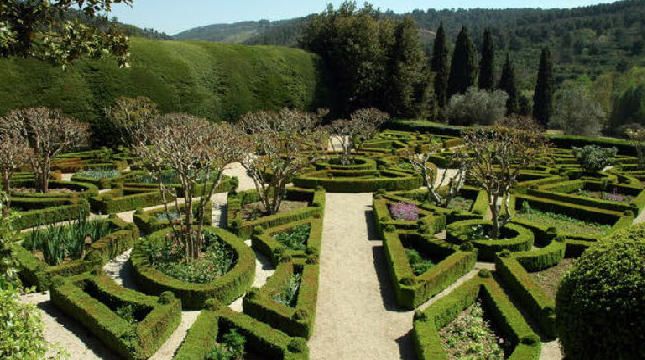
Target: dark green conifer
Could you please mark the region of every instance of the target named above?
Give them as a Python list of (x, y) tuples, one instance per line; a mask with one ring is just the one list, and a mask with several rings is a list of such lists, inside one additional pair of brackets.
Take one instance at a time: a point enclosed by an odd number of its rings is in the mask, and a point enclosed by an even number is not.
[(465, 93), (468, 88), (474, 86), (477, 75), (477, 71), (476, 56), (473, 44), (468, 34), (467, 28), (464, 26), (459, 33), (453, 54), (450, 73), (448, 83), (448, 99), (456, 94)]
[(447, 101), (447, 88), (449, 72), (448, 55), (448, 49), (445, 31), (441, 23), (437, 31), (432, 53), (431, 64), (431, 70), (434, 74), (434, 90), (437, 101), (437, 105), (441, 108), (444, 107)]
[(534, 95), (533, 116), (540, 124), (546, 127), (551, 117), (553, 109), (553, 96), (554, 90), (553, 67), (550, 51), (548, 47), (542, 50), (540, 58), (540, 62), (538, 76)]
[(518, 114), (519, 110), (519, 96), (516, 83), (514, 67), (511, 61), (509, 54), (507, 52), (506, 60), (504, 64), (500, 80), (498, 85), (498, 89), (505, 91), (509, 97), (506, 106), (507, 110), (507, 114)]
[(484, 32), (481, 54), (481, 58), (479, 66), (479, 75), (478, 84), (480, 89), (485, 90), (493, 90), (495, 85), (494, 64), (494, 46), (492, 36), (490, 30), (486, 29)]

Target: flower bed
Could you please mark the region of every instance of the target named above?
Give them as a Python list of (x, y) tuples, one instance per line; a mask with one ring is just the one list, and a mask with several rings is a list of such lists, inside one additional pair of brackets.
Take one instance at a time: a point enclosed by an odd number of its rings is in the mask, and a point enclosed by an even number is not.
[[(176, 223), (183, 215), (173, 206), (169, 206), (168, 210), (170, 218), (169, 219), (164, 207), (144, 212), (142, 208), (138, 208), (135, 212), (133, 219), (134, 224), (138, 227), (143, 235), (147, 235), (163, 229), (169, 226), (171, 222)], [(212, 219), (213, 209), (212, 204), (210, 201), (205, 204), (204, 210), (203, 221), (203, 225), (212, 225)], [(194, 204), (193, 209), (193, 224), (199, 224), (201, 220), (196, 211), (197, 204)], [(180, 203), (179, 208), (181, 212), (186, 207)]]

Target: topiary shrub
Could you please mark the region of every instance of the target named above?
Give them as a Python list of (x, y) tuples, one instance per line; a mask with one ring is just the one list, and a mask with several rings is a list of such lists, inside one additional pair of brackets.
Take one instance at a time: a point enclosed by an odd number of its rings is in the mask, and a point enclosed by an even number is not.
[(556, 299), (557, 331), (565, 353), (568, 359), (645, 359), (645, 323), (642, 318), (645, 313), (645, 256), (645, 224), (623, 230), (592, 246), (581, 256), (573, 270), (566, 275), (560, 285)]

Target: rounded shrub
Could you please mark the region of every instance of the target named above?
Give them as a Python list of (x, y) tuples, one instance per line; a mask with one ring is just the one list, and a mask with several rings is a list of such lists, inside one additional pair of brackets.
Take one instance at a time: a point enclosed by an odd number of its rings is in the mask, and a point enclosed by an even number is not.
[(642, 318), (645, 313), (645, 230), (645, 224), (623, 230), (592, 246), (580, 257), (572, 271), (566, 274), (559, 287), (556, 299), (557, 330), (566, 356), (570, 359), (645, 359), (645, 323)]

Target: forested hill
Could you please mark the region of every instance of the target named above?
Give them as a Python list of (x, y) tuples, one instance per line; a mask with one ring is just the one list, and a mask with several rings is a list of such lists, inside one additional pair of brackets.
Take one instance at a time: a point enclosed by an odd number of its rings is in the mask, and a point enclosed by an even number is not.
[[(629, 0), (572, 9), (500, 9), (416, 10), (409, 14), (396, 14), (389, 12), (385, 16), (398, 17), (409, 15), (413, 17), (421, 29), (422, 38), (428, 49), (431, 49), (435, 29), (443, 22), (449, 38), (454, 40), (462, 25), (468, 27), (477, 46), (481, 41), (481, 34), (484, 28), (491, 28), (497, 50), (509, 50), (515, 59), (521, 82), (531, 83), (536, 66), (540, 47), (551, 45), (557, 66), (556, 74), (559, 81), (584, 74), (594, 77), (605, 72), (615, 70), (623, 71), (632, 66), (645, 64), (645, 0)], [(193, 29), (176, 36), (182, 39), (198, 39), (216, 41), (297, 46), (297, 40), (306, 17), (276, 22), (261, 21), (225, 25), (221, 24)]]

